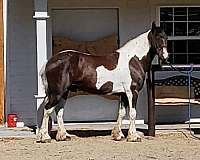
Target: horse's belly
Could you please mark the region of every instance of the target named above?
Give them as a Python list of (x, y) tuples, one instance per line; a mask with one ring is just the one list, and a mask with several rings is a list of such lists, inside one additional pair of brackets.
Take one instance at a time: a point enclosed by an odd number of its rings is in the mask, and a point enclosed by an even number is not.
[(113, 88), (112, 93), (115, 93), (124, 92), (124, 88), (122, 83), (118, 82), (120, 83), (115, 83), (113, 84)]

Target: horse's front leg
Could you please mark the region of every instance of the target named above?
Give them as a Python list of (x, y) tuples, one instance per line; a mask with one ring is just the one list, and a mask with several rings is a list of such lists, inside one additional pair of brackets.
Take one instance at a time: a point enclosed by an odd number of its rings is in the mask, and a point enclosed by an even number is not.
[(124, 117), (126, 113), (124, 101), (123, 103), (122, 99), (121, 97), (120, 102), (118, 117), (116, 127), (115, 125), (112, 131), (111, 135), (113, 139), (118, 141), (124, 138), (124, 134), (122, 132), (121, 128), (123, 117)]
[(59, 103), (56, 107), (55, 110), (57, 118), (58, 128), (56, 136), (56, 140), (59, 141), (69, 140), (73, 137), (75, 137), (75, 135), (72, 135), (68, 133), (67, 132), (64, 126), (63, 116), (64, 112), (64, 106), (66, 102), (66, 101), (67, 100), (62, 98)]
[(38, 132), (37, 135), (37, 142), (41, 142), (43, 143), (50, 142), (51, 140), (51, 138), (48, 133), (49, 130), (48, 129), (49, 118), (52, 113), (54, 109), (54, 107), (48, 108), (47, 107), (48, 100), (46, 97), (41, 105), (41, 107), (44, 107), (44, 111), (43, 116), (41, 127), (40, 127)]
[(127, 95), (129, 102), (129, 118), (130, 122), (128, 134), (127, 141), (130, 142), (140, 142), (141, 140), (141, 138), (136, 131), (136, 127), (135, 123), (136, 117), (136, 106), (138, 95), (138, 91), (136, 90), (135, 89), (133, 93), (132, 91), (132, 94)]

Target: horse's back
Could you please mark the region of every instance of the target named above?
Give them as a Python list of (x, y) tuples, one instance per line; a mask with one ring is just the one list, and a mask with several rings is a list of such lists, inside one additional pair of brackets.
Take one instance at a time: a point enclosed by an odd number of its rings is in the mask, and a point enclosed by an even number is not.
[[(119, 55), (118, 53), (106, 55), (107, 56), (97, 56), (81, 53), (83, 52), (70, 51), (66, 51), (55, 55), (51, 57), (47, 63), (46, 68), (46, 74), (49, 85), (49, 87), (53, 90), (63, 90), (69, 85), (73, 85), (78, 86), (84, 89), (95, 90), (97, 90), (96, 86), (97, 78), (97, 68), (101, 66), (103, 66), (109, 70), (112, 70), (116, 68), (118, 61)], [(110, 92), (110, 89), (106, 89), (108, 88), (108, 84), (106, 84), (106, 87), (104, 86), (100, 89), (105, 91), (106, 92)]]
[(110, 70), (115, 68), (118, 62), (119, 54), (120, 53), (115, 52), (106, 54), (102, 53), (102, 55), (97, 55), (81, 52), (74, 50), (68, 50), (60, 52), (51, 58), (53, 63), (59, 60), (65, 61), (69, 61), (70, 60), (72, 62), (68, 62), (74, 64), (78, 63), (83, 64), (83, 62), (87, 65), (92, 65), (97, 68), (97, 67), (102, 65), (109, 69)]

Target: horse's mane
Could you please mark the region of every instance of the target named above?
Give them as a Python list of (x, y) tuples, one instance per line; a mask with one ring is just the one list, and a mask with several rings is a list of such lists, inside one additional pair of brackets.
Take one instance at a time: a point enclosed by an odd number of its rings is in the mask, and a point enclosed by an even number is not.
[[(132, 53), (135, 54), (136, 52), (136, 54), (140, 53), (138, 54), (144, 53), (142, 54), (149, 52), (144, 50), (146, 50), (147, 47), (148, 49), (149, 42), (147, 38), (150, 31), (150, 30), (147, 31), (141, 34), (136, 37), (129, 40), (120, 48), (112, 52), (103, 54), (104, 55), (91, 54), (86, 52), (82, 52), (77, 50), (64, 50), (57, 53), (58, 54), (67, 53), (69, 52), (76, 53), (88, 56), (96, 57), (113, 56), (117, 54), (124, 53), (130, 53), (128, 54)], [(145, 41), (147, 41), (146, 43), (142, 43), (146, 38), (147, 40)], [(143, 55), (138, 55), (138, 57), (143, 57)]]

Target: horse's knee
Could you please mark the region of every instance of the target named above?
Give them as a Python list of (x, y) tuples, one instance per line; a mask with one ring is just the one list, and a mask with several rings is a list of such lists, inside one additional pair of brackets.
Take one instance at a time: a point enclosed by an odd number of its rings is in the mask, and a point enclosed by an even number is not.
[(52, 107), (48, 109), (45, 108), (44, 111), (44, 116), (48, 116), (49, 117), (52, 113), (54, 109), (54, 107)]
[(119, 116), (123, 118), (126, 114), (126, 110), (125, 107), (120, 107), (119, 112)]

